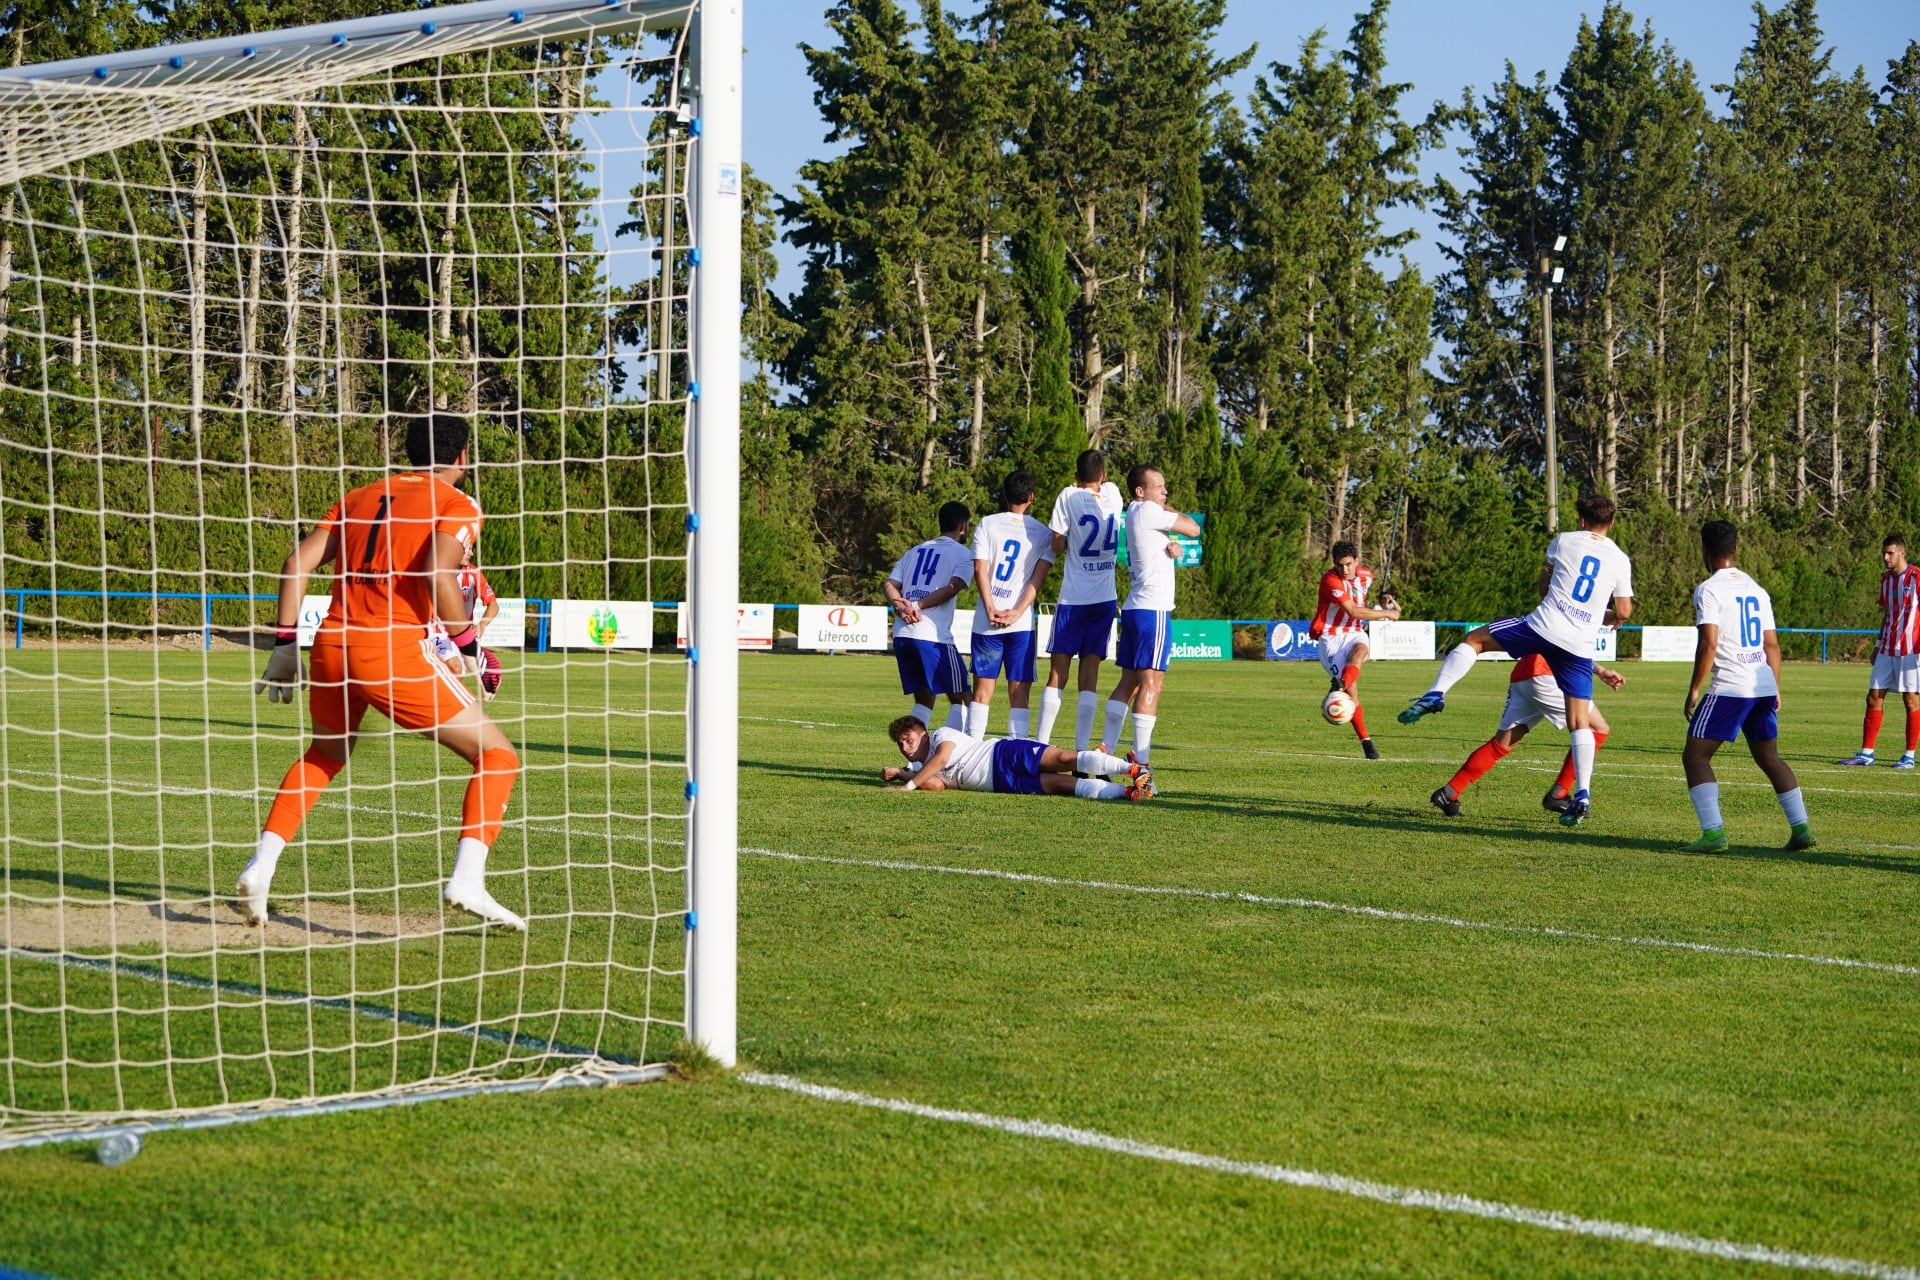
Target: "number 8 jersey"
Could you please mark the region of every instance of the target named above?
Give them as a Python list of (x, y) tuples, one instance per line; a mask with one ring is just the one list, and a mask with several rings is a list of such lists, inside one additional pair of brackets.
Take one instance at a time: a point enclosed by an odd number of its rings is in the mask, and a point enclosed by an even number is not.
[(1610, 538), (1592, 531), (1581, 530), (1557, 535), (1549, 544), (1545, 555), (1551, 578), (1540, 605), (1525, 619), (1537, 635), (1573, 655), (1590, 658), (1595, 651), (1604, 616), (1614, 597), (1632, 597), (1630, 560)]
[(1693, 599), (1696, 625), (1717, 625), (1718, 637), (1709, 694), (1750, 698), (1773, 697), (1779, 692), (1775, 677), (1765, 658), (1764, 635), (1776, 627), (1769, 594), (1746, 574), (1733, 566), (1718, 571), (1694, 590)]
[(1066, 544), (1058, 559), (1064, 571), (1058, 601), (1062, 605), (1098, 604), (1118, 600), (1114, 579), (1119, 536), (1119, 523), (1126, 505), (1116, 485), (1104, 482), (1097, 492), (1075, 485), (1062, 490), (1056, 500), (1049, 524), (1051, 532), (1066, 535)]

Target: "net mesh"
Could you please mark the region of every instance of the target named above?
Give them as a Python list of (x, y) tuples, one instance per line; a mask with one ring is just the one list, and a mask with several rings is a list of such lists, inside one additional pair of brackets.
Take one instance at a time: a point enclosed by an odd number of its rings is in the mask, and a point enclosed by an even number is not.
[[(262, 35), (248, 51), (165, 50), (92, 73), (0, 77), (0, 681), (0, 1138), (73, 1125), (524, 1077), (584, 1063), (658, 1061), (685, 1025), (685, 663), (655, 645), (653, 603), (684, 598), (690, 286), (697, 261), (686, 196), (700, 145), (683, 92), (690, 7), (641, 15), (612, 7), (434, 22), (431, 10), (348, 28)], [(472, 493), (487, 517), (475, 557), (503, 607), (484, 637), (506, 670), (490, 712), (521, 757), (520, 784), (488, 863), (490, 892), (531, 922), (526, 935), (485, 931), (442, 905), (470, 772), (466, 762), (370, 713), (353, 757), (282, 858), (267, 926), (248, 927), (230, 899), (283, 773), (303, 750), (307, 711), (254, 696), (284, 557), (345, 492), (398, 469), (408, 417), (438, 409), (474, 422)]]

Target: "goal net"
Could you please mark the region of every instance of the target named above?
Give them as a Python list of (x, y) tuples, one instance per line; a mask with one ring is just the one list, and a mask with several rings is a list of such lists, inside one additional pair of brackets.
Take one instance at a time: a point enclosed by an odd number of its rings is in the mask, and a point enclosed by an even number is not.
[[(0, 1147), (115, 1126), (166, 1125), (464, 1091), (655, 1075), (683, 1038), (733, 1060), (734, 663), (738, 438), (739, 0), (517, 0), (457, 5), (0, 70), (0, 1089)], [(305, 693), (291, 705), (256, 696), (287, 555), (349, 490), (404, 470), (407, 425), (438, 410), (471, 422), (469, 494), (483, 511), (474, 610), (504, 678), (485, 709), (519, 757), (518, 784), (486, 866), (486, 889), (530, 926), (525, 933), (484, 926), (445, 904), (471, 766), (369, 711), (352, 756), (281, 856), (265, 925), (249, 925), (233, 896), (282, 779), (310, 739)], [(328, 609), (326, 568), (308, 585), (301, 644)]]

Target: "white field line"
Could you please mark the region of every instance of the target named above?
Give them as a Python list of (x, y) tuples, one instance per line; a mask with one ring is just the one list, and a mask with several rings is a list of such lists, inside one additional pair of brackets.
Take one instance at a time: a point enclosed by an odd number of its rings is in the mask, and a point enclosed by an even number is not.
[(1374, 920), (1431, 925), (1459, 929), (1548, 937), (1573, 941), (1667, 949), (1721, 956), (1812, 964), (1920, 977), (1920, 966), (1710, 944), (1653, 937), (1602, 934), (1550, 926), (1491, 922), (1307, 898), (1271, 896), (1244, 892), (1176, 886), (1146, 886), (1120, 882), (1074, 879), (986, 868), (804, 854), (761, 848), (741, 847), (740, 853), (765, 858), (881, 870), (970, 877), (1053, 887), (1333, 912)]
[(1257, 1179), (1396, 1206), (1478, 1218), (1595, 1239), (1726, 1260), (1882, 1280), (1920, 1280), (1918, 1268), (1718, 1239), (1665, 1229), (1503, 1203), (1465, 1195), (1395, 1185), (1260, 1162), (1240, 1160), (1155, 1144), (1065, 1125), (934, 1106), (820, 1085), (777, 1074), (746, 1072), (737, 1077), (749, 1084), (777, 1089), (822, 1101), (851, 1105), (1194, 1168), (1220, 1174)]
[[(1800, 963), (1920, 977), (1920, 966), (1808, 954), (1780, 952), (1643, 936), (1611, 935), (1552, 926), (1491, 922), (1324, 900), (1176, 886), (1158, 886), (1056, 877), (995, 869), (799, 853), (741, 845), (739, 854), (770, 859), (914, 873), (962, 876), (1065, 888), (1334, 912), (1367, 919), (1556, 938), (1572, 941), (1657, 948), (1729, 957)], [(382, 815), (418, 818), (439, 824), (431, 835), (446, 831), (442, 814), (322, 800), (325, 807)], [(509, 819), (502, 825), (544, 834), (568, 834), (566, 825), (533, 825), (555, 819)], [(153, 788), (169, 794), (253, 797), (256, 792), (163, 786)], [(671, 838), (613, 834), (612, 841), (679, 847), (685, 842)], [(19, 769), (13, 771), (54, 778), (51, 772)], [(88, 778), (84, 781), (104, 783), (109, 780)]]

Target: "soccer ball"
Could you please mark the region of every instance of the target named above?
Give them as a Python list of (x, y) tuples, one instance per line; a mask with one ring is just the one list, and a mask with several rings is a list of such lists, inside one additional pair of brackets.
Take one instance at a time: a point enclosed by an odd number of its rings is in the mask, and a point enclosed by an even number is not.
[(1336, 689), (1328, 693), (1321, 706), (1321, 713), (1327, 722), (1334, 725), (1344, 725), (1351, 721), (1357, 705), (1355, 699), (1342, 689)]

